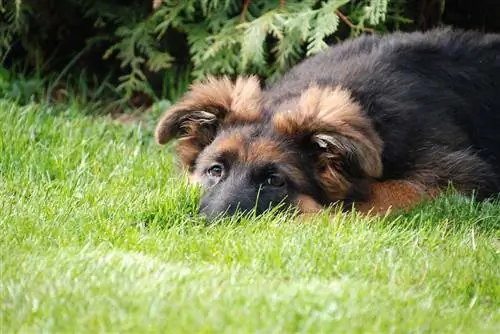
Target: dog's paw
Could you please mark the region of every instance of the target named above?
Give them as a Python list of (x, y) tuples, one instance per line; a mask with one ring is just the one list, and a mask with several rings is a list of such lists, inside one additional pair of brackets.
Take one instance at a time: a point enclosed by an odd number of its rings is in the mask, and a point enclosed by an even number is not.
[(365, 213), (383, 215), (393, 211), (406, 210), (410, 209), (426, 198), (433, 197), (438, 194), (438, 190), (426, 188), (424, 185), (408, 180), (392, 180), (388, 181), (371, 184), (370, 197), (368, 201), (356, 203), (355, 206), (356, 210)]

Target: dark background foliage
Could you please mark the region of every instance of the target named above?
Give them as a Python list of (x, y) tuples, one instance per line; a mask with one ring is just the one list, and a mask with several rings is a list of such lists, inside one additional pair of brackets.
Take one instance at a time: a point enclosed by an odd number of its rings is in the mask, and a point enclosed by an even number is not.
[(500, 0), (332, 0), (327, 1), (267, 0), (46, 0), (0, 0), (0, 96), (16, 98), (20, 100), (45, 99), (49, 101), (61, 101), (70, 97), (83, 103), (94, 102), (99, 110), (123, 110), (125, 106), (146, 106), (159, 99), (175, 100), (192, 80), (210, 73), (235, 75), (241, 73), (256, 73), (270, 82), (303, 58), (321, 51), (328, 45), (364, 33), (384, 33), (395, 30), (424, 30), (443, 25), (493, 32), (500, 32)]

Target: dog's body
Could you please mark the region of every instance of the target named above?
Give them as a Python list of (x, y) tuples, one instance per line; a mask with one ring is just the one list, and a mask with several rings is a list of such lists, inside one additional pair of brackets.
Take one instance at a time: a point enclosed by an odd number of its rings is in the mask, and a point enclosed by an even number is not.
[(163, 117), (157, 128), (157, 139), (161, 144), (180, 136), (177, 152), (184, 166), (188, 168), (191, 178), (206, 188), (201, 210), (212, 216), (228, 210), (257, 208), (259, 212), (279, 202), (296, 205), (303, 211), (314, 211), (336, 202), (355, 203), (363, 210), (407, 207), (427, 195), (435, 195), (451, 183), (458, 191), (468, 194), (475, 192), (480, 200), (500, 193), (500, 36), (449, 30), (435, 30), (427, 33), (395, 34), (384, 36), (366, 36), (339, 44), (323, 53), (305, 60), (290, 71), (276, 84), (262, 91), (255, 77), (240, 78), (233, 84), (227, 78), (213, 79), (194, 85), (189, 93)]

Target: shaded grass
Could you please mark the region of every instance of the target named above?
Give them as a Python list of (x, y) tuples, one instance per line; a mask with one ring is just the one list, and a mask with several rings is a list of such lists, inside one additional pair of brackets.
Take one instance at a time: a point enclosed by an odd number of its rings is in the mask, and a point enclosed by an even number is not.
[(375, 219), (333, 212), (333, 218), (324, 214), (308, 221), (298, 221), (289, 213), (274, 217), (270, 215), (207, 226), (195, 215), (199, 191), (187, 187), (177, 170), (170, 148), (164, 150), (152, 144), (151, 123), (146, 126), (116, 124), (103, 118), (91, 119), (70, 108), (63, 113), (33, 105), (22, 108), (4, 101), (0, 103), (0, 139), (1, 327), (3, 332), (276, 332), (428, 332), (496, 333), (500, 331), (500, 203), (477, 203), (455, 194), (444, 196), (432, 203), (425, 203), (409, 213)]

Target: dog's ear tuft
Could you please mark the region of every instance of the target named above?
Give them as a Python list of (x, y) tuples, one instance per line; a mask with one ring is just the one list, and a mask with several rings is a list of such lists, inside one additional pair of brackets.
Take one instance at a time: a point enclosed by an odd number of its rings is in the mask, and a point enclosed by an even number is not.
[(323, 87), (311, 86), (296, 101), (297, 108), (289, 111), (278, 112), (274, 119), (274, 126), (277, 131), (289, 137), (295, 138), (301, 144), (311, 148), (315, 155), (318, 172), (323, 188), (334, 197), (348, 191), (350, 179), (375, 178), (380, 176), (382, 172), (382, 164), (381, 160), (382, 142), (372, 125), (370, 120), (365, 117), (359, 104), (353, 100), (349, 92), (342, 88)]
[[(181, 138), (177, 152), (181, 155), (181, 159), (184, 164), (192, 164), (194, 159), (201, 150), (212, 142), (220, 128), (226, 125), (230, 125), (254, 122), (260, 120), (260, 109), (261, 91), (258, 79), (254, 76), (240, 77), (234, 83), (227, 77), (218, 78), (210, 77), (201, 82), (193, 84), (188, 92), (183, 96), (179, 102), (167, 110), (157, 125), (155, 135), (157, 143), (164, 144), (176, 138)], [(182, 159), (183, 151), (190, 152), (189, 158)]]
[(157, 126), (155, 136), (158, 144), (164, 144), (175, 138), (192, 134), (197, 128), (206, 126), (210, 128), (215, 128), (223, 122), (228, 123), (249, 122), (256, 121), (260, 115), (260, 105), (261, 93), (259, 81), (254, 75), (249, 77), (238, 77), (234, 85), (228, 77), (217, 78), (209, 77), (203, 81), (193, 84), (188, 92), (183, 96), (179, 102), (167, 110)]

